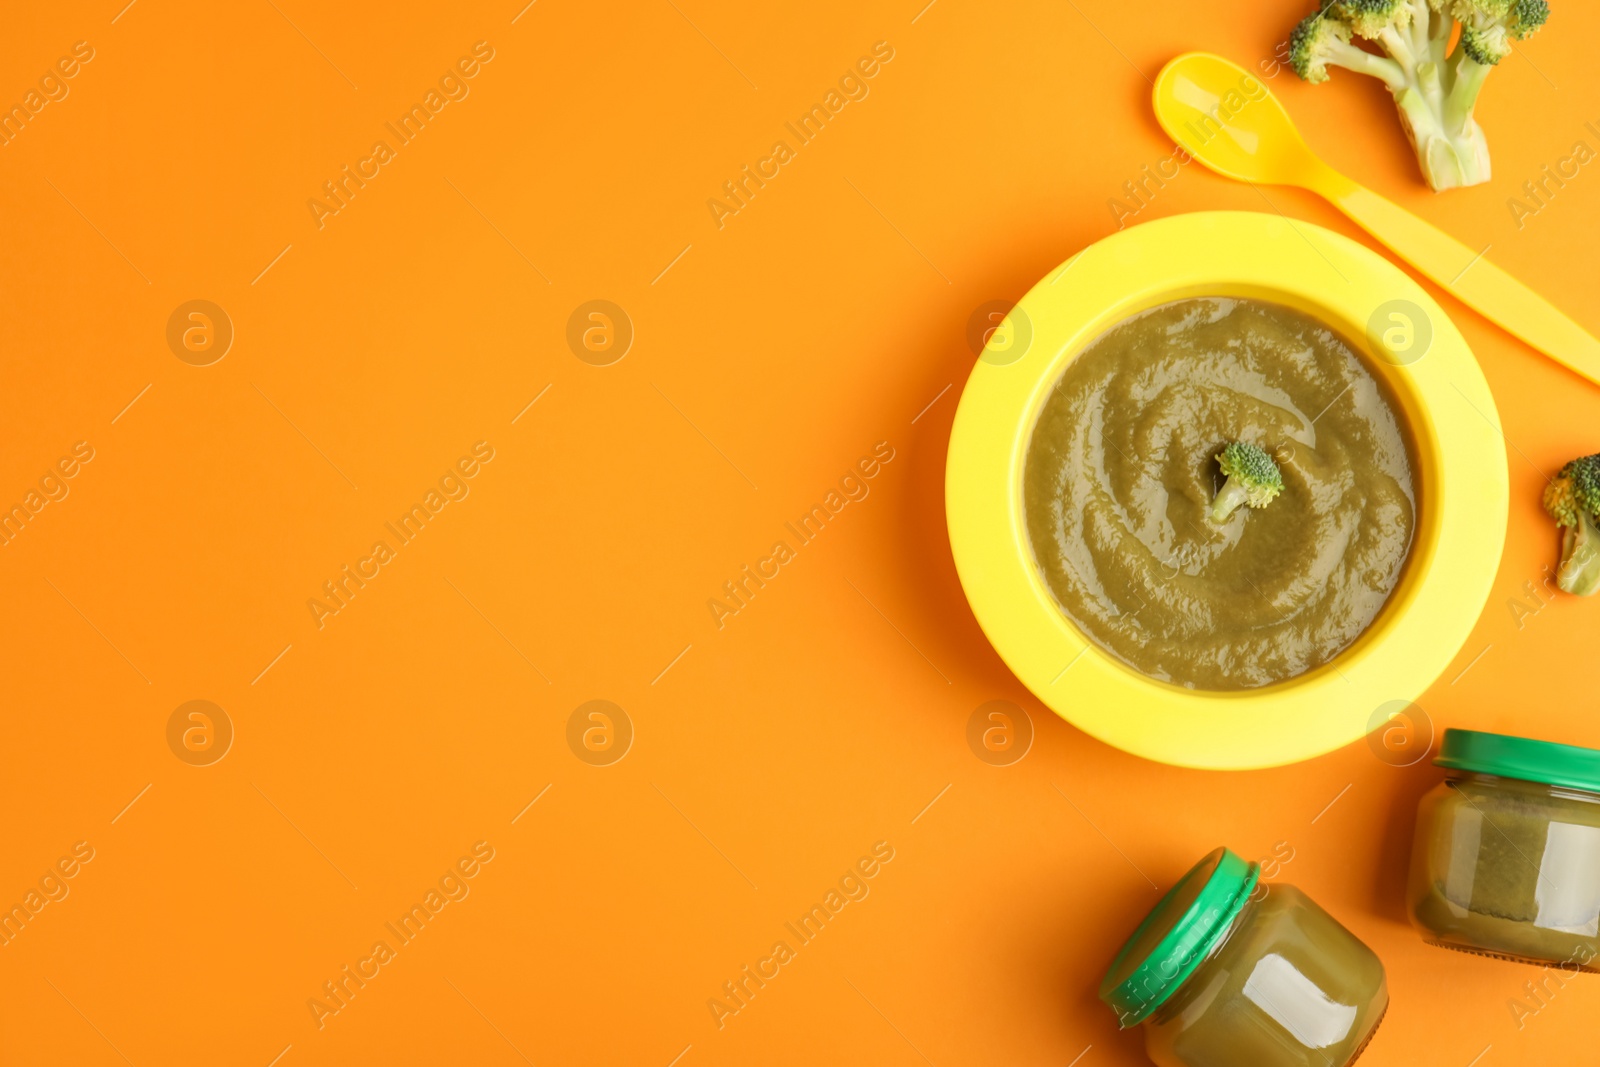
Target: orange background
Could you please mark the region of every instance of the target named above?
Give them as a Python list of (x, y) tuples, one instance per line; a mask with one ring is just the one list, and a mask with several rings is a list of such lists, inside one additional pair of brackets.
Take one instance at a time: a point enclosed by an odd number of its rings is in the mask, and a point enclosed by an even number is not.
[[(1172, 149), (1149, 114), (1147, 80), (1176, 52), (1205, 48), (1256, 64), (1304, 12), (1287, 0), (1213, 8), (1178, 3), (820, 3), (776, 11), (713, 0), (394, 5), (115, 1), (14, 7), (0, 39), (0, 101), (18, 101), (81, 39), (95, 56), (0, 154), (2, 501), (18, 503), (78, 440), (96, 454), (0, 555), (5, 704), (1, 899), (18, 902), (80, 840), (95, 854), (0, 954), (0, 1059), (17, 1064), (681, 1063), (1141, 1064), (1143, 1044), (1094, 999), (1102, 968), (1158, 891), (1218, 842), (1257, 859), (1293, 851), (1281, 870), (1373, 946), (1387, 964), (1394, 1004), (1367, 1057), (1371, 1063), (1540, 1064), (1592, 1049), (1600, 981), (1575, 982), (1518, 1027), (1507, 1004), (1536, 970), (1424, 948), (1399, 911), (1414, 800), (1441, 776), (1429, 763), (1392, 767), (1363, 742), (1297, 767), (1232, 775), (1169, 769), (1108, 749), (1050, 715), (1006, 671), (967, 611), (944, 535), (941, 475), (975, 307), (1009, 299), (1116, 224), (1108, 200)], [(1421, 186), (1386, 93), (1352, 74), (1313, 88), (1283, 73), (1268, 81), (1330, 162), (1451, 231), (1600, 332), (1594, 293), (1600, 176), (1591, 165), (1519, 229), (1506, 200), (1600, 125), (1599, 14), (1561, 1), (1548, 28), (1491, 77), (1480, 112), (1494, 155), (1494, 183), (1436, 198)], [(1480, 356), (1504, 419), (1514, 500), (1504, 561), (1474, 636), (1420, 705), (1431, 720), (1600, 746), (1590, 668), (1600, 604), (1526, 595), (1557, 546), (1537, 503), (1543, 472), (1599, 446), (1600, 395), (1433, 289)], [(479, 440), (495, 450), (469, 487), (320, 630), (306, 605)], [(895, 456), (829, 527), (719, 630), (705, 604), (882, 440)], [(855, 101), (720, 230), (705, 205), (881, 40), (894, 52)], [(720, 1030), (707, 1005), (880, 840), (895, 850), (869, 887)], [(495, 58), (322, 229), (306, 205), (481, 40)], [(307, 1005), (480, 840), (495, 857), (321, 1029)], [(1275, 210), (1368, 240), (1309, 194), (1237, 185), (1189, 166), (1137, 218), (1216, 208)], [(166, 346), (167, 317), (196, 297), (221, 305), (237, 334), (221, 362), (191, 367)], [(567, 317), (597, 297), (624, 307), (637, 335), (621, 362), (593, 367), (566, 346)], [(981, 763), (965, 741), (968, 718), (990, 699), (1026, 708), (1037, 738), (1015, 766)], [(621, 706), (636, 735), (620, 763), (591, 767), (567, 747), (567, 718), (591, 698)], [(173, 709), (198, 698), (223, 708), (237, 735), (220, 763), (189, 766), (166, 743)]]

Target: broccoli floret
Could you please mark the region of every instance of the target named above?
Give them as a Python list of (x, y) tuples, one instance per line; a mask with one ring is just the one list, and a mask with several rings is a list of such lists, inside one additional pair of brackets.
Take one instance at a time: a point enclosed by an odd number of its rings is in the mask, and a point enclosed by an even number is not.
[(1524, 39), (1539, 29), (1549, 17), (1547, 0), (1455, 0), (1451, 11), (1462, 24), (1461, 46), (1465, 56), (1482, 65), (1493, 66), (1511, 52), (1511, 41)]
[(1245, 442), (1229, 443), (1215, 458), (1227, 479), (1213, 501), (1210, 516), (1213, 522), (1223, 522), (1242, 504), (1256, 509), (1268, 506), (1284, 488), (1281, 473), (1272, 457), (1258, 446)]
[(1320, 83), (1328, 80), (1327, 67), (1332, 64), (1378, 77), (1393, 88), (1403, 88), (1405, 83), (1403, 72), (1397, 63), (1366, 51), (1351, 43), (1351, 28), (1345, 23), (1318, 12), (1305, 18), (1292, 31), (1289, 43), (1289, 61), (1296, 73), (1310, 83)]
[[(1365, 39), (1383, 41), (1387, 50), (1395, 51), (1390, 40), (1405, 32), (1418, 13), (1406, 0), (1335, 0), (1324, 5), (1324, 10), (1332, 17), (1349, 25), (1356, 34)], [(1401, 41), (1401, 50), (1409, 52), (1409, 41)]]
[(1600, 590), (1600, 528), (1596, 528), (1600, 512), (1600, 453), (1579, 458), (1567, 463), (1543, 493), (1543, 506), (1562, 530), (1562, 555), (1556, 583), (1563, 591), (1576, 595), (1589, 596)]
[(1411, 16), (1411, 10), (1403, 0), (1333, 0), (1333, 2), (1324, 4), (1325, 8), (1347, 23), (1363, 37), (1376, 37), (1381, 30), (1397, 21), (1408, 21)]
[[(1483, 183), (1491, 177), (1487, 143), (1473, 113), (1486, 73), (1510, 52), (1513, 41), (1525, 39), (1540, 28), (1549, 16), (1547, 0), (1321, 0), (1321, 8), (1297, 25), (1289, 38), (1290, 64), (1303, 79), (1316, 84), (1327, 80), (1329, 66), (1338, 66), (1381, 79), (1394, 95), (1403, 127), (1416, 152), (1423, 175), (1435, 191)], [(1460, 43), (1452, 52), (1449, 45), (1457, 20), (1461, 23)], [(1353, 38), (1370, 41), (1384, 52), (1381, 56), (1360, 46)]]
[(1463, 28), (1460, 40), (1460, 46), (1466, 58), (1470, 59), (1475, 63), (1485, 67), (1497, 65), (1510, 51), (1509, 41), (1502, 27), (1493, 27), (1480, 31), (1469, 26)]

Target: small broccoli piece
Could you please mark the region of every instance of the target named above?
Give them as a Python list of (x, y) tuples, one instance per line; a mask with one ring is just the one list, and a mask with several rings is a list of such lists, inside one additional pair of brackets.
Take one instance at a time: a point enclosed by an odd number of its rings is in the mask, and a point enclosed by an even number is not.
[[(1289, 36), (1290, 64), (1303, 79), (1314, 84), (1328, 80), (1328, 67), (1337, 66), (1378, 78), (1390, 89), (1426, 180), (1435, 191), (1483, 183), (1491, 177), (1487, 144), (1473, 111), (1487, 72), (1510, 52), (1513, 41), (1523, 40), (1539, 29), (1549, 17), (1548, 0), (1321, 0), (1319, 9), (1300, 22)], [(1451, 52), (1450, 41), (1458, 19), (1461, 24), (1460, 43)], [(1360, 46), (1356, 40), (1369, 41), (1382, 50), (1382, 56)]]
[(1333, 0), (1322, 5), (1336, 16), (1346, 22), (1360, 35), (1370, 39), (1378, 36), (1383, 30), (1396, 23), (1403, 24), (1410, 20), (1413, 13), (1404, 0)]
[(1324, 4), (1324, 10), (1333, 17), (1349, 25), (1355, 34), (1365, 39), (1377, 41), (1401, 66), (1413, 66), (1416, 60), (1414, 44), (1409, 28), (1420, 12), (1405, 0), (1335, 0)]
[(1370, 53), (1351, 43), (1351, 28), (1343, 22), (1318, 12), (1304, 18), (1292, 31), (1289, 43), (1289, 62), (1301, 78), (1313, 84), (1328, 81), (1327, 66), (1333, 65), (1378, 77), (1393, 89), (1399, 90), (1405, 87), (1404, 73), (1396, 62)]
[(1485, 66), (1493, 66), (1511, 52), (1511, 41), (1525, 39), (1540, 28), (1548, 19), (1549, 9), (1546, 0), (1455, 0), (1451, 11), (1462, 24), (1461, 46), (1467, 58)]
[(1600, 515), (1600, 453), (1579, 458), (1567, 463), (1543, 493), (1543, 506), (1562, 529), (1562, 555), (1556, 583), (1563, 591), (1576, 595), (1588, 596), (1600, 591), (1600, 528), (1596, 528)]
[(1272, 457), (1258, 446), (1244, 442), (1229, 443), (1215, 458), (1227, 480), (1215, 497), (1210, 513), (1212, 522), (1222, 523), (1242, 504), (1256, 509), (1268, 506), (1284, 488), (1281, 473)]

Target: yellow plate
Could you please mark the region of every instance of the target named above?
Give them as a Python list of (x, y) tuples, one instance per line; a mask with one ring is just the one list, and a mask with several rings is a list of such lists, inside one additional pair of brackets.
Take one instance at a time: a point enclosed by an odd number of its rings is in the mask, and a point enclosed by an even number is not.
[[(1259, 213), (1201, 212), (1138, 225), (1093, 244), (1036, 285), (996, 329), (965, 387), (951, 434), (946, 479), (947, 519), (955, 562), (974, 614), (995, 648), (1025, 685), (1063, 718), (1106, 743), (1154, 761), (1204, 768), (1237, 769), (1279, 765), (1309, 758), (1357, 740), (1389, 711), (1417, 698), (1453, 659), (1484, 606), (1503, 548), (1508, 502), (1508, 480), (1498, 415), (1486, 381), (1459, 331), (1427, 293), (1394, 265), (1358, 243), (1314, 225)], [(1132, 314), (1174, 300), (1207, 295), (1259, 298), (1294, 307), (1327, 323), (1368, 356), (1369, 367), (1393, 386), (1417, 447), (1419, 505), (1416, 536), (1403, 577), (1374, 625), (1329, 665), (1273, 686), (1237, 692), (1192, 691), (1144, 677), (1088, 640), (1062, 612), (1043, 580), (1026, 533), (1021, 489), (1025, 458), (1038, 412), (1069, 361), (1108, 328)]]

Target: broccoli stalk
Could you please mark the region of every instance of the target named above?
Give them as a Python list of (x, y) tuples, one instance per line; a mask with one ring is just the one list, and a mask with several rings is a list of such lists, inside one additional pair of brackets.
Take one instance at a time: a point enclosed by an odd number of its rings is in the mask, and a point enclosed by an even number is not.
[(1283, 489), (1281, 471), (1270, 455), (1258, 446), (1244, 442), (1229, 443), (1215, 458), (1227, 480), (1215, 497), (1210, 512), (1211, 521), (1222, 523), (1241, 505), (1256, 508), (1266, 507)]
[[(1435, 191), (1483, 183), (1491, 177), (1486, 137), (1473, 112), (1487, 72), (1510, 52), (1512, 40), (1522, 40), (1538, 30), (1549, 16), (1547, 0), (1322, 0), (1321, 8), (1298, 24), (1290, 35), (1290, 64), (1303, 79), (1314, 84), (1328, 80), (1328, 67), (1335, 66), (1374, 76), (1389, 88), (1426, 180)], [(1374, 42), (1385, 54), (1377, 55), (1354, 43), (1353, 37)], [(1457, 19), (1463, 28), (1458, 46), (1451, 52), (1449, 44)]]
[(1579, 458), (1569, 462), (1546, 488), (1543, 497), (1543, 506), (1562, 529), (1562, 555), (1556, 583), (1564, 591), (1575, 595), (1588, 596), (1600, 591), (1600, 528), (1596, 525), (1600, 510), (1600, 453)]

